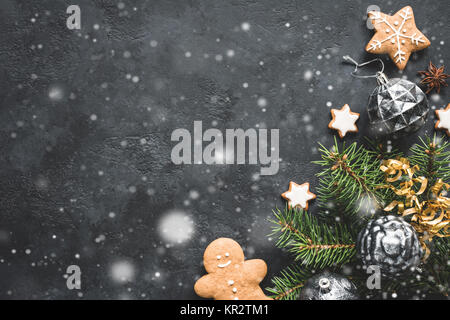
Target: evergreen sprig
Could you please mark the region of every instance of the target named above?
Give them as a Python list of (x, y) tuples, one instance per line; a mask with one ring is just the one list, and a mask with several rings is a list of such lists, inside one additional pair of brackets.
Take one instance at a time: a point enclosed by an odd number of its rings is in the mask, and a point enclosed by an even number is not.
[[(411, 154), (409, 158), (412, 165), (418, 165), (420, 169), (416, 174), (416, 176), (423, 176), (428, 179), (428, 190), (439, 178), (446, 182), (450, 181), (450, 153), (449, 148), (450, 144), (446, 139), (444, 140), (439, 138), (435, 135), (432, 139), (428, 137), (424, 139), (420, 138), (420, 143), (415, 144), (410, 150)], [(427, 191), (424, 195), (428, 195)]]
[(370, 139), (366, 137), (365, 138), (365, 145), (367, 149), (373, 152), (378, 160), (383, 160), (395, 158), (401, 156), (402, 156), (402, 154), (399, 150), (395, 148), (390, 144)]
[(302, 288), (306, 282), (314, 273), (307, 268), (296, 265), (292, 265), (294, 266), (289, 267), (282, 271), (279, 276), (272, 277), (272, 283), (275, 287), (267, 288), (265, 289), (271, 293), (272, 293), (272, 298), (276, 300), (293, 300), (297, 299), (300, 293)]
[(326, 212), (333, 211), (342, 217), (349, 216), (354, 219), (356, 214), (361, 210), (365, 211), (364, 216), (373, 214), (374, 210), (382, 208), (384, 204), (383, 200), (386, 190), (379, 188), (383, 183), (383, 173), (379, 170), (380, 162), (376, 153), (354, 143), (347, 147), (339, 148), (336, 138), (333, 149), (329, 150), (320, 143), (321, 160), (312, 162), (323, 167), (323, 169), (317, 176), (319, 177), (318, 198), (318, 204), (320, 208)]
[(344, 224), (335, 224), (331, 226), (319, 222), (318, 219), (310, 215), (302, 209), (295, 209), (287, 208), (282, 211), (278, 209), (274, 211), (275, 216), (275, 220), (272, 220), (274, 226), (272, 235), (278, 235), (278, 240), (275, 244), (280, 248), (285, 248), (294, 255), (296, 261), (299, 260), (304, 265), (320, 268), (337, 264), (349, 262), (353, 257), (355, 253), (355, 243), (350, 232)]

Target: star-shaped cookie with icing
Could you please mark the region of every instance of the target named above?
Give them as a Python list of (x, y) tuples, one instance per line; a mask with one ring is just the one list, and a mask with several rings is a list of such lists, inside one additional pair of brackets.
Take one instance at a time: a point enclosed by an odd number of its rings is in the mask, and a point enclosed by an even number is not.
[(439, 120), (435, 123), (435, 128), (438, 129), (446, 130), (447, 135), (450, 136), (450, 102), (445, 109), (437, 110), (435, 110), (436, 116), (437, 116)]
[(358, 129), (355, 123), (358, 119), (360, 114), (358, 113), (352, 112), (348, 104), (346, 104), (340, 109), (331, 109), (332, 119), (329, 124), (328, 127), (331, 129), (337, 130), (340, 137), (343, 138), (347, 132), (358, 132)]
[(316, 198), (316, 195), (309, 191), (309, 183), (304, 183), (301, 185), (291, 181), (289, 185), (288, 191), (284, 192), (281, 196), (288, 201), (289, 208), (301, 207), (306, 210), (308, 209), (308, 201)]
[(422, 32), (417, 29), (412, 8), (407, 5), (392, 16), (386, 14), (378, 11), (372, 11), (367, 14), (372, 23), (376, 32), (366, 47), (366, 51), (370, 53), (381, 54), (388, 54), (400, 71), (404, 69), (412, 52), (418, 51), (427, 48), (431, 43)]

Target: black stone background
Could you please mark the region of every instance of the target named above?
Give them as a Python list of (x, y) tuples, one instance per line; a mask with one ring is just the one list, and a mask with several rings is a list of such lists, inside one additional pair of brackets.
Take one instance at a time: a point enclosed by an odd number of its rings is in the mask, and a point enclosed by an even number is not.
[[(376, 85), (374, 79), (354, 79), (349, 75), (353, 67), (341, 63), (343, 55), (348, 54), (361, 62), (373, 58), (363, 50), (374, 32), (366, 28), (366, 8), (375, 3), (384, 12), (393, 14), (405, 5), (413, 6), (417, 26), (432, 42), (432, 46), (412, 56), (405, 71), (400, 73), (385, 55), (386, 73), (389, 77), (403, 76), (418, 83), (417, 71), (425, 69), (431, 59), (436, 65), (449, 64), (449, 1), (443, 1), (222, 1), (203, 0), (99, 1), (23, 1), (1, 0), (0, 11), (0, 297), (16, 299), (173, 299), (196, 298), (192, 284), (203, 274), (202, 253), (207, 244), (219, 236), (231, 237), (241, 243), (248, 258), (263, 258), (270, 268), (262, 287), (270, 284), (269, 278), (291, 263), (291, 257), (275, 247), (269, 239), (271, 209), (285, 206), (280, 196), (291, 180), (301, 183), (310, 181), (313, 193), (316, 188), (318, 167), (309, 162), (318, 159), (317, 142), (331, 147), (334, 135), (327, 127), (330, 117), (329, 100), (336, 109), (348, 102), (353, 111), (363, 114), (357, 124), (360, 129), (367, 127), (366, 105), (368, 96)], [(178, 127), (193, 130), (193, 120), (202, 120), (204, 128), (210, 128), (215, 120), (219, 129), (264, 127), (280, 129), (280, 169), (277, 175), (256, 177), (260, 167), (252, 165), (207, 166), (197, 165), (176, 166), (170, 162), (171, 132)], [(196, 232), (188, 242), (167, 248), (157, 232), (158, 220), (173, 208), (191, 215)], [(109, 270), (113, 262), (124, 259), (131, 262), (136, 270), (134, 281), (122, 284), (112, 281)], [(82, 290), (68, 290), (63, 276), (69, 264), (78, 264), (82, 271)], [(69, 4), (81, 5), (82, 29), (77, 31), (66, 29), (66, 9)], [(434, 133), (435, 114), (431, 111), (426, 126), (418, 133), (393, 143), (407, 149), (421, 135)], [(433, 110), (449, 103), (449, 88), (429, 100)], [(50, 99), (49, 94), (55, 86), (62, 89), (62, 99)], [(364, 133), (349, 134), (345, 141), (362, 140)], [(265, 113), (256, 101), (262, 96), (268, 103)], [(310, 81), (303, 80), (307, 69), (315, 73)], [(250, 31), (240, 29), (243, 22), (251, 23)], [(140, 77), (137, 83), (126, 78), (127, 74)], [(199, 199), (190, 199), (192, 189), (199, 193)], [(369, 73), (376, 71), (375, 65), (362, 71)], [(230, 48), (236, 53), (232, 58), (226, 55)], [(101, 235), (105, 235), (105, 241), (94, 241)], [(216, 55), (222, 55), (222, 61), (216, 61)]]

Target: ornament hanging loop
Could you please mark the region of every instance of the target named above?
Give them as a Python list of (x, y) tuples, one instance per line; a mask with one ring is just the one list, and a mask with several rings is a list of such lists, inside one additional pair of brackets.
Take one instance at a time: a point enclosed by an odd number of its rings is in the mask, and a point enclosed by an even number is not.
[[(343, 56), (344, 61), (351, 63), (355, 65), (355, 68), (351, 74), (353, 77), (358, 78), (376, 78), (379, 85), (385, 85), (388, 81), (388, 79), (384, 73), (384, 64), (382, 60), (378, 58), (368, 61), (361, 63), (356, 62), (354, 59), (347, 55)], [(381, 70), (377, 71), (376, 74), (370, 75), (357, 75), (358, 68), (365, 66), (374, 62), (379, 62), (381, 65)]]

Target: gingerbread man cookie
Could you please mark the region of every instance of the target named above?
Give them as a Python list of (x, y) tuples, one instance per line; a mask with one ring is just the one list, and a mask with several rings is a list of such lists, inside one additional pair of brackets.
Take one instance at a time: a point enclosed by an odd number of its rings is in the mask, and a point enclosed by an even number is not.
[(265, 262), (259, 259), (255, 259), (244, 261), (244, 254), (240, 245), (234, 240), (227, 238), (219, 238), (209, 244), (204, 253), (204, 266), (208, 274), (200, 278), (195, 284), (194, 289), (197, 294), (204, 298), (213, 298), (216, 300), (273, 300), (267, 297), (259, 286), (267, 272), (267, 267)]

